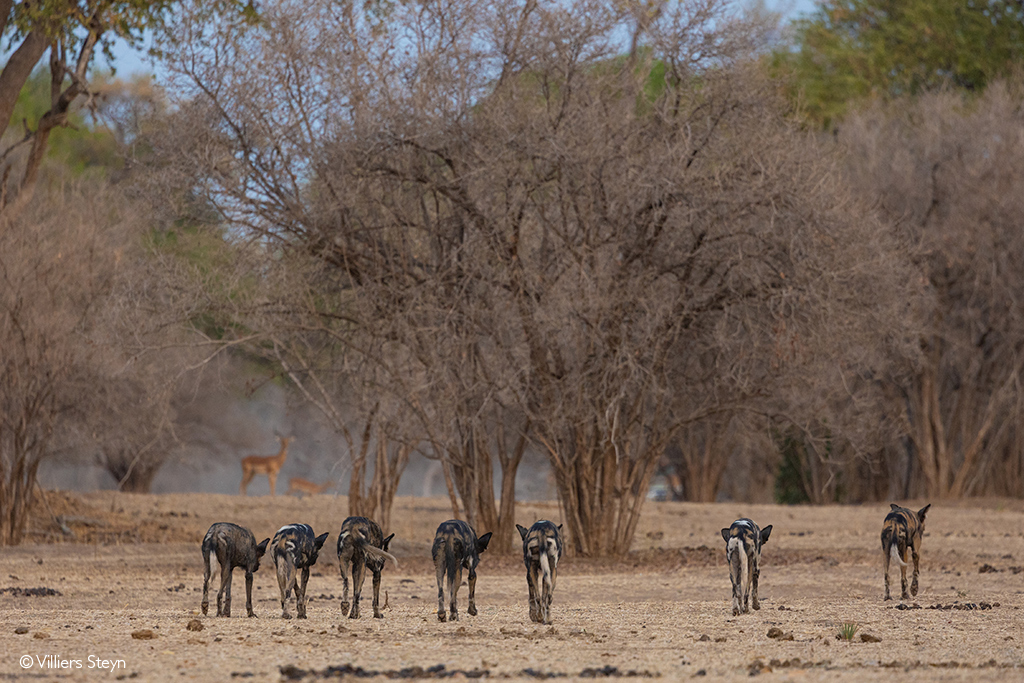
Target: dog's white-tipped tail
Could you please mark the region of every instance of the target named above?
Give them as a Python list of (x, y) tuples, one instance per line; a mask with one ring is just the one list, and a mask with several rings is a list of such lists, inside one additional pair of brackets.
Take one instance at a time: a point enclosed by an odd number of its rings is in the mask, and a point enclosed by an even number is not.
[(548, 553), (545, 551), (540, 552), (539, 561), (542, 572), (542, 581), (543, 585), (548, 591), (552, 591), (552, 584), (551, 571)]
[(900, 557), (898, 547), (898, 543), (894, 540), (890, 547), (890, 556), (891, 560), (901, 567), (905, 567), (909, 565)]
[(397, 559), (391, 554), (367, 543), (363, 549), (366, 553), (379, 559), (390, 560), (397, 569), (399, 565)]

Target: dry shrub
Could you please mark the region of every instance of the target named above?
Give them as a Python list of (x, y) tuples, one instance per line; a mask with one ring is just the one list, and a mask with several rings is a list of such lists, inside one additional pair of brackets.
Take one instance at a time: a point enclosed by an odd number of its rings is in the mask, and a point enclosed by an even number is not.
[(891, 413), (899, 416), (909, 440), (906, 449), (892, 450), (885, 468), (901, 483), (900, 495), (937, 497), (988, 494), (1020, 496), (1024, 491), (1021, 384), (1024, 359), (1019, 350), (1024, 333), (1024, 281), (1018, 276), (1024, 245), (1019, 216), (1024, 215), (1024, 111), (1020, 79), (992, 84), (982, 95), (967, 97), (955, 92), (941, 92), (874, 108), (851, 117), (841, 132), (848, 157), (847, 174), (856, 193), (875, 199), (880, 215), (895, 226), (921, 274), (922, 297), (907, 304), (909, 314), (921, 316), (922, 330), (915, 340), (922, 350), (920, 361), (898, 377), (884, 378)]

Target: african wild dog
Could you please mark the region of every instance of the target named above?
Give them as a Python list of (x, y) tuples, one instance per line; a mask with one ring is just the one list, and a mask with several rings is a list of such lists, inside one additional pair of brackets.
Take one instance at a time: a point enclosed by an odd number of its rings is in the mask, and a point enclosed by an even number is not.
[[(381, 580), (381, 572), (387, 559), (391, 559), (397, 568), (397, 560), (387, 550), (394, 533), (384, 538), (380, 526), (369, 518), (353, 516), (344, 520), (339, 534), (337, 548), (340, 572), (343, 582), (343, 592), (341, 610), (353, 619), (359, 618), (359, 601), (364, 578), (364, 569), (369, 568), (373, 575), (373, 609), (375, 618), (383, 618), (379, 606), (379, 592)], [(351, 609), (348, 601), (349, 587), (349, 570), (352, 574), (353, 594)]]
[(449, 520), (439, 525), (432, 548), (432, 557), (435, 565), (438, 588), (438, 619), (442, 622), (446, 622), (445, 601), (445, 587), (449, 595), (450, 618), (453, 622), (458, 619), (456, 595), (461, 583), (463, 566), (468, 570), (468, 587), (469, 591), (468, 614), (475, 616), (477, 612), (475, 601), (476, 570), (479, 563), (479, 554), (486, 550), (491, 536), (490, 532), (478, 538), (475, 532), (466, 522), (459, 520)]
[(246, 592), (246, 608), (248, 617), (255, 617), (252, 606), (252, 593), (253, 575), (259, 568), (261, 558), (264, 554), (270, 539), (268, 538), (257, 544), (254, 536), (249, 530), (232, 523), (214, 523), (209, 529), (202, 542), (201, 549), (204, 561), (204, 581), (201, 608), (203, 614), (207, 615), (209, 603), (208, 592), (211, 575), (211, 558), (215, 554), (221, 569), (221, 583), (217, 598), (217, 616), (230, 617), (231, 607), (231, 585), (233, 569), (237, 567), (245, 568)]
[(551, 623), (550, 610), (556, 579), (557, 564), (562, 554), (561, 525), (555, 526), (551, 521), (539, 520), (528, 529), (518, 524), (516, 526), (523, 540), (523, 557), (527, 572), (530, 617), (532, 621), (547, 624)]
[(768, 541), (772, 528), (771, 524), (762, 529), (750, 519), (742, 518), (734, 522), (729, 528), (720, 530), (727, 547), (727, 562), (729, 566), (732, 585), (733, 609), (733, 616), (749, 612), (751, 606), (755, 611), (760, 609), (758, 594), (759, 568), (761, 547)]
[[(912, 595), (916, 596), (918, 592), (919, 562), (919, 551), (923, 536), (925, 516), (930, 507), (930, 503), (915, 513), (909, 509), (891, 503), (891, 510), (885, 518), (881, 535), (885, 580), (885, 591), (884, 600), (891, 600), (889, 572), (890, 561), (896, 562), (900, 566), (901, 574), (901, 599), (907, 599)], [(912, 583), (909, 596), (907, 589), (907, 552), (909, 548), (914, 564)]]
[(297, 617), (301, 619), (306, 618), (306, 591), (309, 575), (309, 568), (316, 563), (319, 551), (328, 537), (328, 532), (315, 538), (312, 528), (305, 524), (290, 524), (279, 529), (272, 540), (273, 558), (276, 566), (281, 598), (282, 618), (291, 619), (287, 609), (287, 601), (293, 588), (295, 590)]

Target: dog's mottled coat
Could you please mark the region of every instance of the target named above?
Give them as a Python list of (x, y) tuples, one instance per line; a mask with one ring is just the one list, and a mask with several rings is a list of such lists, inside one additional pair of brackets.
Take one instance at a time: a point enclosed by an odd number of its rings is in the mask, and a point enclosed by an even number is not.
[(539, 520), (528, 529), (520, 525), (516, 525), (523, 542), (523, 557), (526, 568), (529, 593), (529, 612), (532, 621), (545, 624), (551, 624), (550, 610), (556, 579), (557, 564), (562, 554), (561, 524), (557, 526), (546, 520)]
[(212, 558), (215, 554), (221, 569), (221, 582), (217, 597), (217, 616), (230, 617), (231, 607), (231, 585), (233, 569), (238, 566), (245, 569), (247, 617), (255, 617), (252, 605), (252, 594), (253, 574), (259, 569), (260, 561), (265, 552), (270, 539), (268, 538), (257, 544), (251, 531), (235, 524), (222, 522), (212, 524), (202, 542), (201, 549), (204, 561), (204, 579), (201, 609), (205, 616), (208, 612), (209, 600), (208, 595)]
[(291, 524), (280, 528), (273, 538), (271, 545), (278, 578), (281, 597), (282, 618), (287, 619), (291, 618), (287, 608), (287, 601), (293, 588), (295, 592), (297, 617), (301, 619), (306, 618), (306, 589), (309, 577), (309, 568), (317, 562), (319, 551), (328, 537), (328, 532), (316, 537), (310, 526), (305, 524)]
[(462, 568), (468, 569), (468, 584), (469, 594), (467, 611), (471, 615), (476, 616), (475, 590), (480, 553), (485, 552), (492, 534), (489, 532), (478, 538), (474, 530), (466, 522), (459, 520), (449, 520), (439, 525), (432, 548), (432, 556), (435, 567), (438, 587), (438, 621), (446, 622), (445, 599), (446, 589), (449, 599), (450, 620), (454, 621), (458, 619), (456, 595), (462, 579)]
[[(375, 618), (382, 618), (379, 603), (379, 595), (381, 580), (381, 573), (385, 563), (389, 559), (397, 566), (397, 560), (387, 551), (394, 534), (384, 537), (380, 526), (374, 521), (364, 517), (352, 516), (345, 519), (339, 533), (337, 548), (339, 567), (343, 583), (343, 592), (341, 610), (353, 619), (359, 618), (359, 602), (366, 569), (370, 569), (373, 576), (373, 609)], [(349, 573), (351, 573), (353, 593), (351, 607), (349, 603)]]
[[(897, 563), (901, 571), (901, 599), (907, 599), (912, 595), (916, 596), (918, 592), (919, 562), (919, 551), (923, 537), (925, 516), (930, 507), (930, 503), (916, 512), (890, 503), (891, 510), (885, 518), (881, 535), (881, 540), (883, 555), (885, 593), (884, 600), (891, 600), (889, 575), (890, 561)], [(908, 550), (912, 556), (914, 568), (910, 592), (908, 595), (907, 576), (907, 556)]]
[(768, 541), (773, 525), (769, 525), (762, 529), (749, 518), (742, 518), (732, 523), (730, 527), (721, 529), (722, 536), (726, 543), (727, 562), (729, 566), (732, 585), (732, 611), (734, 616), (743, 613), (749, 613), (751, 606), (755, 611), (760, 609), (758, 593), (759, 571), (761, 548)]

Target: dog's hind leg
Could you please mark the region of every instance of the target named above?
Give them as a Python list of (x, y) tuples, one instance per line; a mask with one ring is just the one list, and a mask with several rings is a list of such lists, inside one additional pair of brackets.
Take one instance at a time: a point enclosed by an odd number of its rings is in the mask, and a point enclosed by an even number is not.
[(294, 566), (288, 556), (276, 556), (275, 560), (281, 600), (282, 616), (283, 619), (291, 619), (287, 606), (287, 600), (289, 599), (294, 583)]
[(909, 599), (907, 575), (907, 568), (906, 564), (900, 566), (901, 576), (901, 599), (905, 600)]
[(361, 592), (365, 577), (365, 556), (361, 553), (356, 553), (353, 557), (352, 575), (353, 590), (352, 605), (349, 614), (349, 619), (358, 619), (360, 615), (359, 611), (359, 607)]
[(229, 560), (225, 557), (221, 565), (221, 587), (218, 596), (218, 616), (230, 617), (231, 613), (231, 594), (232, 568)]
[(254, 618), (256, 616), (253, 610), (252, 601), (252, 589), (254, 576), (252, 572), (246, 571), (245, 575), (246, 587), (246, 610), (248, 618)]
[(913, 562), (913, 572), (912, 581), (910, 589), (911, 595), (916, 596), (919, 588), (919, 554), (917, 551), (916, 547), (911, 547), (911, 550)]
[(208, 595), (209, 589), (209, 584), (211, 576), (211, 549), (203, 547), (204, 567), (204, 572), (203, 595), (201, 605), (201, 610), (203, 615), (208, 615), (209, 599)]
[(346, 616), (350, 614), (350, 609), (351, 605), (349, 601), (349, 579), (348, 572), (346, 571), (348, 563), (343, 561), (341, 564), (341, 573), (343, 585), (343, 592), (341, 606), (342, 616)]
[(437, 614), (439, 622), (445, 622), (447, 619), (444, 588), (446, 577), (446, 567), (443, 556), (438, 556), (435, 560), (436, 575), (438, 590), (438, 610)]
[(349, 571), (351, 563), (351, 556), (347, 553), (339, 553), (339, 570), (342, 578), (343, 588), (342, 600), (340, 606), (343, 617), (349, 614), (350, 607), (349, 598)]
[(462, 577), (462, 566), (458, 565), (455, 571), (448, 574), (447, 581), (447, 588), (449, 595), (449, 620), (454, 621), (458, 620), (457, 598), (457, 593), (461, 585)]
[(890, 587), (890, 552), (883, 549), (883, 561), (884, 583), (884, 596), (883, 600), (887, 601), (891, 600)]
[(296, 581), (296, 593), (297, 615), (298, 619), (307, 619), (306, 604), (306, 592), (310, 571), (308, 567), (304, 567), (301, 571), (301, 578)]
[(536, 622), (540, 621), (540, 608), (539, 595), (537, 583), (537, 565), (532, 563), (527, 569), (527, 578), (529, 594), (529, 612), (531, 621)]
[(729, 565), (732, 588), (733, 615), (737, 616), (743, 612), (743, 591), (747, 567), (745, 550), (741, 541), (736, 538), (731, 539), (727, 548), (727, 560)]
[(373, 608), (374, 618), (382, 618), (383, 616), (380, 609), (379, 592), (381, 583), (381, 569), (371, 569), (372, 573), (373, 589)]
[(540, 581), (539, 602), (540, 619), (541, 623), (547, 624), (551, 624), (550, 613), (550, 605), (552, 597), (552, 582), (550, 561), (551, 559), (546, 549), (542, 549), (539, 557), (540, 573), (538, 577)]
[(760, 609), (758, 590), (759, 574), (759, 556), (755, 553), (752, 564), (752, 576), (751, 599), (751, 606), (755, 611)]
[(468, 571), (468, 587), (469, 593), (467, 613), (472, 616), (476, 616), (478, 613), (475, 603), (475, 590), (477, 575), (475, 568), (471, 567)]

